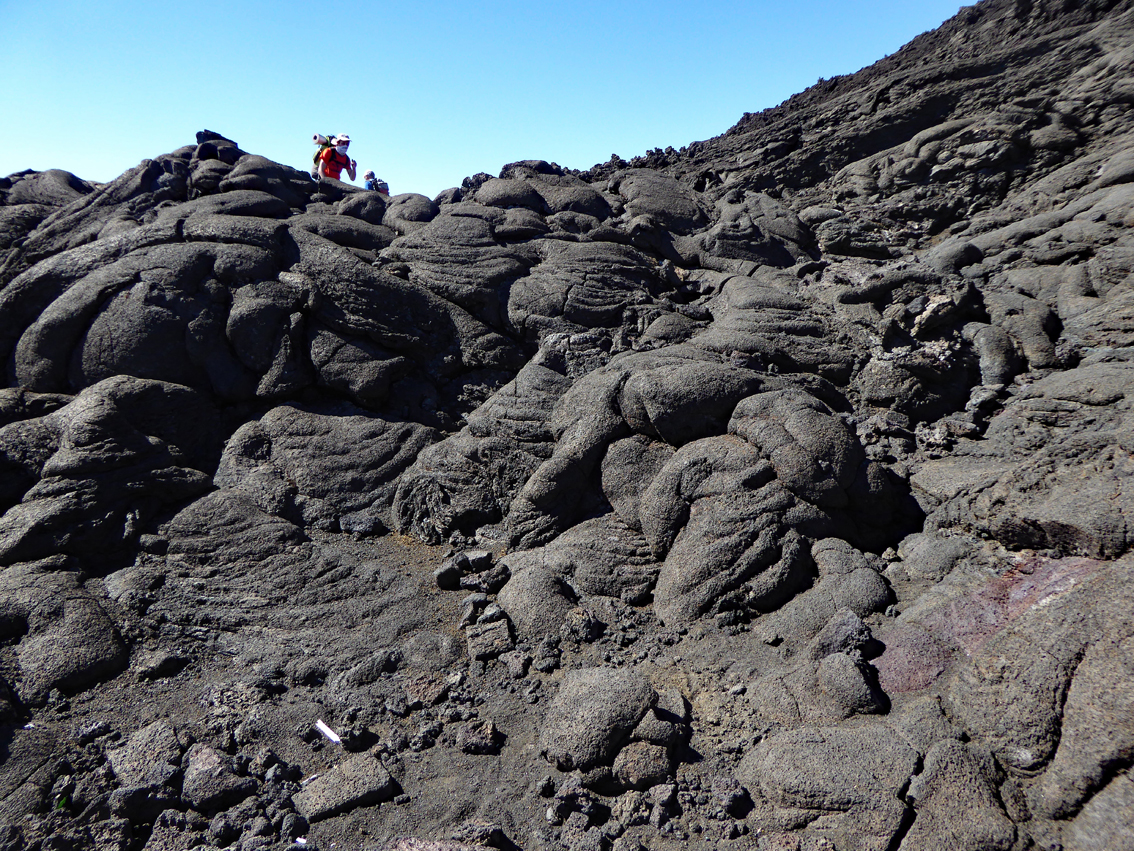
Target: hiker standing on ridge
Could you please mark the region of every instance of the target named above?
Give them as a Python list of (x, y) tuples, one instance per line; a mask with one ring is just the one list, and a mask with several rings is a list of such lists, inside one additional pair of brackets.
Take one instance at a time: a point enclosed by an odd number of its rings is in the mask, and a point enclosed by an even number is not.
[(345, 134), (340, 134), (331, 140), (333, 145), (324, 149), (319, 155), (318, 174), (320, 178), (339, 180), (342, 170), (346, 169), (351, 181), (356, 179), (357, 162), (347, 156), (350, 140), (349, 136)]
[(364, 174), (365, 186), (365, 190), (376, 191), (388, 199), (389, 193), (389, 188), (385, 181), (377, 178), (371, 169)]

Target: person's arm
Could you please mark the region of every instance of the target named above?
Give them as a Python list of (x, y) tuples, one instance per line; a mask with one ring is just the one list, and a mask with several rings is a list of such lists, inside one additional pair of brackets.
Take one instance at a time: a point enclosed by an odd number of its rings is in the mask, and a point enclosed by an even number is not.
[(351, 181), (354, 181), (356, 178), (356, 174), (357, 162), (354, 160), (352, 158), (346, 168)]
[(320, 159), (318, 165), (318, 174), (320, 179), (324, 179), (328, 177), (325, 172), (325, 161), (322, 159)]

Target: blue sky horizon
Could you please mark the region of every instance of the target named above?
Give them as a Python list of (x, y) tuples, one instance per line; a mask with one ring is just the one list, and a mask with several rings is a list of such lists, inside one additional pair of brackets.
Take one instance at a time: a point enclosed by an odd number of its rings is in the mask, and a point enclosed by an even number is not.
[(0, 132), (0, 175), (59, 167), (93, 182), (108, 182), (145, 159), (194, 143), (196, 131), (209, 129), (236, 141), (243, 149), (304, 170), (310, 168), (313, 133), (349, 133), (359, 173), (372, 168), (396, 193), (417, 192), (432, 197), (477, 171), (495, 174), (509, 161), (541, 159), (584, 170), (617, 154), (627, 160), (655, 148), (679, 147), (721, 135), (746, 114), (777, 105), (821, 79), (850, 74), (877, 61), (958, 13), (957, 0), (850, 2), (843, 0), (731, 3), (716, 8), (687, 0), (624, 0), (618, 6), (587, 0), (567, 4), (510, 0), (421, 0), (417, 4), (366, 3), (344, 0), (329, 6), (283, 0), (201, 0), (189, 8), (124, 0), (105, 5), (69, 0), (45, 0), (38, 4), (2, 4), (0, 23), (13, 37), (0, 58), (0, 111), (7, 118)]

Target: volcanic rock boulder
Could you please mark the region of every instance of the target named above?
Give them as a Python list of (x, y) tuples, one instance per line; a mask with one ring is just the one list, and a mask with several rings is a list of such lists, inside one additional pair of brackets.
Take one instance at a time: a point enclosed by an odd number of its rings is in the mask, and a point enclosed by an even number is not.
[(566, 580), (577, 593), (618, 598), (630, 603), (639, 604), (646, 601), (653, 589), (659, 566), (645, 538), (624, 524), (616, 515), (606, 514), (573, 526), (545, 547), (510, 554), (501, 561), (515, 571), (523, 567), (538, 567)]
[(12, 566), (0, 573), (0, 619), (7, 639), (16, 641), (15, 655), (20, 677), (15, 685), (20, 698), (28, 704), (41, 704), (54, 688), (71, 693), (120, 671), (126, 664), (127, 652), (117, 629), (97, 598), (83, 588), (78, 574), (60, 557)]
[(601, 468), (603, 492), (620, 519), (630, 528), (640, 531), (642, 523), (641, 500), (644, 492), (664, 465), (672, 456), (675, 450), (664, 442), (651, 440), (643, 434), (613, 442), (603, 459)]
[[(6, 425), (6, 461), (27, 488), (9, 495), (17, 501), (0, 516), (0, 559), (12, 563), (66, 551), (87, 559), (98, 553), (111, 559), (121, 547), (131, 545), (145, 524), (167, 506), (200, 494), (209, 487), (206, 471), (214, 468), (219, 437), (213, 406), (187, 387), (116, 376), (87, 389), (70, 403), (42, 417)], [(206, 419), (199, 430), (191, 424), (202, 414)]]
[(233, 770), (224, 756), (208, 745), (197, 743), (190, 747), (184, 758), (185, 766), (182, 788), (182, 797), (195, 809), (205, 811), (217, 809), (244, 799), (256, 789), (256, 781), (250, 777), (240, 777)]
[(466, 428), (422, 452), (400, 480), (394, 503), (399, 531), (411, 532), (432, 543), (456, 530), (471, 535), (479, 526), (502, 519), (515, 493), (535, 468), (550, 455), (554, 443), (548, 422), (555, 404), (571, 384), (564, 374), (540, 363), (538, 358), (527, 364), (511, 381), (469, 415)]
[(613, 176), (607, 184), (607, 188), (619, 194), (625, 206), (625, 214), (633, 222), (637, 219), (673, 234), (684, 235), (700, 229), (708, 223), (709, 219), (704, 209), (704, 202), (696, 191), (671, 176), (649, 169), (628, 169)]
[(625, 313), (635, 305), (649, 303), (658, 286), (657, 265), (652, 259), (633, 248), (609, 242), (573, 242), (546, 240), (539, 244), (540, 262), (530, 273), (514, 282), (510, 289), (507, 306), (509, 323), (523, 338), (534, 341), (551, 331), (577, 331), (599, 327), (617, 327), (623, 323)]
[(781, 267), (791, 266), (798, 261), (811, 259), (809, 251), (815, 239), (793, 212), (781, 202), (764, 193), (749, 193), (739, 190), (731, 190), (717, 200), (713, 226), (695, 240), (701, 251), (701, 265), (711, 268), (720, 265), (718, 259), (751, 261), (761, 265)]
[(364, 753), (346, 759), (322, 778), (316, 778), (297, 796), (296, 805), (299, 812), (311, 822), (360, 806), (376, 803), (393, 797), (397, 786), (381, 763), (372, 754)]
[(760, 385), (756, 374), (724, 364), (716, 356), (693, 347), (670, 347), (656, 352), (624, 354), (582, 378), (559, 400), (550, 425), (558, 439), (552, 456), (535, 471), (513, 501), (508, 521), (512, 539), (524, 547), (544, 542), (576, 518), (581, 497), (586, 494), (609, 445), (633, 430), (678, 445), (722, 428), (735, 402)]
[(911, 481), (934, 525), (984, 531), (1021, 546), (1053, 547), (1070, 554), (1116, 556), (1126, 549), (1127, 496), (1122, 471), (1124, 461), (1114, 445), (1126, 431), (1126, 389), (1130, 375), (1127, 362), (1104, 357), (1034, 382), (991, 421), (982, 441), (962, 444), (952, 458), (927, 462)]
[[(406, 264), (411, 270), (409, 278), (437, 295), (463, 307), (491, 327), (503, 331), (507, 328), (506, 307), (512, 283), (528, 273), (537, 258), (531, 251), (498, 244), (488, 207), (480, 218), (465, 204), (458, 211), (448, 208), (430, 223), (395, 241), (382, 255), (383, 261)], [(505, 219), (502, 213), (497, 221), (502, 225)]]
[(957, 847), (996, 849), (1010, 849), (1018, 836), (1015, 827), (1005, 812), (998, 798), (995, 765), (981, 751), (954, 740), (947, 740), (930, 747), (921, 770), (911, 783), (907, 795), (916, 808), (917, 816), (912, 828), (903, 840), (902, 846), (914, 849), (938, 847), (941, 841), (957, 843)]
[(546, 713), (540, 736), (540, 749), (546, 758), (567, 771), (576, 768), (586, 771), (613, 759), (636, 726), (657, 701), (657, 694), (641, 674), (606, 668), (570, 672)]
[[(521, 566), (516, 564), (517, 559), (513, 558), (510, 562), (504, 562), (512, 572), (512, 576), (500, 591), (499, 604), (508, 615), (517, 632), (521, 637), (538, 640), (548, 633), (555, 635), (576, 602), (573, 590), (557, 575), (537, 565)], [(524, 558), (520, 562), (525, 565), (531, 559)]]
[(382, 222), (387, 227), (391, 228), (400, 235), (410, 233), (423, 227), (435, 218), (439, 211), (437, 205), (426, 197), (416, 193), (404, 193), (391, 198), (387, 203)]
[(918, 755), (892, 731), (880, 726), (853, 729), (823, 728), (781, 733), (772, 737), (745, 757), (738, 774), (749, 790), (758, 790), (774, 807), (778, 817), (814, 822), (808, 832), (819, 837), (844, 835), (851, 830), (864, 848), (886, 849), (899, 830), (907, 809), (900, 795), (918, 766)]
[[(1060, 744), (1061, 719), (1080, 702), (1067, 703), (1067, 691), (1080, 667), (1075, 662), (1095, 656), (1087, 648), (1101, 642), (1100, 650), (1116, 642), (1120, 646), (1131, 631), (1131, 619), (1122, 585), (1130, 564), (1125, 558), (1089, 575), (1080, 587), (1069, 589), (1062, 585), (1042, 587), (1044, 606), (1029, 606), (1004, 628), (979, 644), (968, 665), (962, 667), (950, 685), (950, 696), (968, 730), (989, 747), (1009, 772), (1034, 772), (1048, 765)], [(1095, 762), (1110, 763), (1105, 747), (1123, 748), (1122, 737), (1098, 751), (1084, 743), (1078, 751), (1075, 783), (1090, 787)], [(1072, 807), (1078, 796), (1074, 784), (1066, 790), (1067, 803), (1052, 799), (1046, 806), (1055, 812)], [(1092, 689), (1093, 665), (1089, 663), (1083, 668), (1083, 689)], [(1015, 652), (1017, 660), (1008, 670), (999, 670), (997, 660)], [(1069, 732), (1082, 722), (1068, 714)], [(1091, 562), (1056, 567), (1084, 569)], [(1066, 740), (1069, 747), (1074, 747), (1075, 733)], [(1091, 735), (1086, 727), (1081, 731), (1088, 739)]]
[(0, 210), (0, 251), (16, 247), (50, 215), (93, 191), (93, 185), (68, 172), (53, 169), (45, 172), (25, 172), (14, 174), (0, 180), (0, 196), (3, 200)]
[[(644, 523), (644, 532), (656, 554), (665, 558), (655, 591), (655, 606), (662, 621), (684, 623), (703, 613), (714, 601), (756, 575), (766, 573), (767, 593), (777, 591), (777, 580), (787, 578), (795, 560), (792, 554), (781, 551), (781, 537), (785, 531), (778, 518), (793, 506), (792, 496), (774, 482), (772, 471), (756, 450), (734, 438), (706, 438), (680, 450), (659, 474), (645, 496), (651, 522)], [(689, 468), (693, 481), (686, 481), (682, 473)]]
[(697, 345), (755, 366), (774, 366), (778, 371), (812, 373), (839, 383), (843, 382), (852, 374), (854, 355), (837, 341), (830, 340), (828, 320), (822, 307), (800, 298), (800, 283), (796, 276), (753, 263), (748, 273), (727, 276), (719, 291), (705, 303), (714, 322), (693, 340)]
[(250, 494), (260, 508), (302, 525), (371, 534), (392, 527), (388, 512), (399, 475), (432, 440), (433, 431), (413, 423), (391, 423), (347, 405), (321, 412), (285, 406), (270, 410), (264, 417), (237, 430), (227, 444), (214, 480), (218, 487), (230, 487)]

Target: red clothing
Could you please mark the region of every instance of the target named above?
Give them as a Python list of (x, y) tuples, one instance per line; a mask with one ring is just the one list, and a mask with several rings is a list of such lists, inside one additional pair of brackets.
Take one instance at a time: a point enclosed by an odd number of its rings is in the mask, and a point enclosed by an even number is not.
[(324, 174), (328, 177), (339, 181), (342, 169), (350, 165), (350, 159), (345, 155), (339, 154), (334, 147), (327, 147), (320, 155), (320, 159), (324, 165)]

